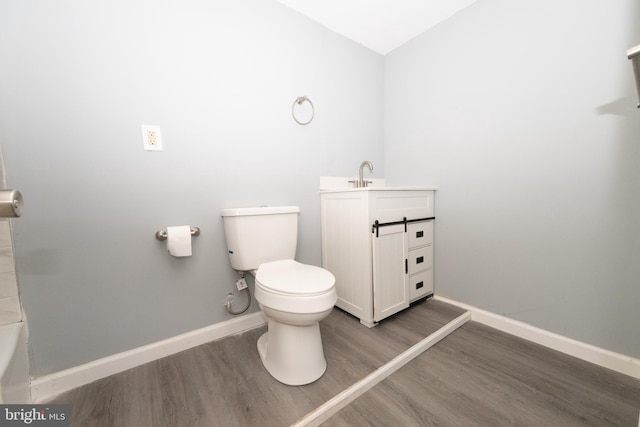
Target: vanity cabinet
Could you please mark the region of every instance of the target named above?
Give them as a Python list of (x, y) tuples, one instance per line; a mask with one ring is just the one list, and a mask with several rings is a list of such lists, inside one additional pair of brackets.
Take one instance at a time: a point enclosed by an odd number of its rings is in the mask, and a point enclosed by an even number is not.
[(355, 189), (321, 190), (322, 249), (323, 268), (332, 272), (336, 278), (337, 306), (359, 318), (364, 325), (371, 327), (381, 320), (408, 307), (411, 302), (433, 294), (433, 245), (434, 189), (409, 189), (361, 188)]

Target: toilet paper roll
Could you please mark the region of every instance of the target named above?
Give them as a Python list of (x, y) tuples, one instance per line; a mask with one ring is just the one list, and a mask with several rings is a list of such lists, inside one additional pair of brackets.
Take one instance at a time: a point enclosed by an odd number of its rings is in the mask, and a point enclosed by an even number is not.
[(192, 255), (191, 240), (191, 227), (187, 225), (185, 226), (181, 226), (167, 227), (167, 249), (170, 254), (175, 257), (186, 257)]

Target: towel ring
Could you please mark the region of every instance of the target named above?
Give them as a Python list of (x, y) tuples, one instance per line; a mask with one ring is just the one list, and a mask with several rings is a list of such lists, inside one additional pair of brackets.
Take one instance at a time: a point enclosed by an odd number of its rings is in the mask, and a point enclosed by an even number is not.
[[(301, 96), (303, 97), (298, 97), (294, 102), (292, 108), (292, 115), (294, 119), (298, 124), (303, 125), (307, 125), (313, 120), (315, 112), (314, 110), (314, 106), (310, 99), (305, 96)], [(311, 107), (311, 117), (305, 122), (301, 121), (296, 117), (295, 110), (296, 104), (299, 105), (303, 104), (305, 101), (309, 103)]]

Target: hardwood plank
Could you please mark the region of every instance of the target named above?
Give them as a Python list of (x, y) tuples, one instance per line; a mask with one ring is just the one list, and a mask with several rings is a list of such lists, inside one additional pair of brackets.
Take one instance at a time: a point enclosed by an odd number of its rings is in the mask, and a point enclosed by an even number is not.
[(503, 425), (552, 426), (637, 426), (640, 401), (640, 381), (571, 357), (470, 321), (445, 339), (321, 425), (326, 426), (399, 426), (449, 425), (472, 426)]
[(386, 319), (371, 330), (360, 324), (356, 318), (336, 308), (320, 325), (328, 367), (324, 376), (314, 383), (300, 387), (286, 386), (273, 379), (263, 367), (256, 349), (257, 338), (267, 329), (262, 327), (185, 351), (87, 385), (55, 397), (51, 403), (71, 403), (71, 425), (86, 426), (153, 426), (168, 425), (191, 426), (240, 426), (244, 425), (287, 426), (382, 365), (460, 314), (463, 310), (438, 301), (429, 300)]
[[(256, 349), (257, 338), (267, 329), (262, 327), (178, 353), (59, 395), (51, 403), (71, 403), (71, 426), (288, 426), (461, 314), (463, 310), (439, 301), (429, 300), (384, 320), (371, 329), (362, 326), (356, 318), (338, 309), (320, 324), (328, 367), (324, 376), (314, 383), (299, 387), (286, 386), (273, 379), (263, 367)], [(599, 425), (637, 425), (640, 396), (640, 381), (587, 363), (475, 323), (469, 322), (349, 405), (324, 424), (330, 426), (528, 425)]]

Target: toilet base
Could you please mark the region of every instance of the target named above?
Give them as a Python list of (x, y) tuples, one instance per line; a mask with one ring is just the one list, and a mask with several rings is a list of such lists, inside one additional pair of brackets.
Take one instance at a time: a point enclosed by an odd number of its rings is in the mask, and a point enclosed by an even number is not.
[(259, 338), (257, 344), (258, 351), (263, 364), (269, 373), (277, 380), (287, 385), (297, 386), (312, 383), (321, 377), (326, 370), (327, 365), (323, 350), (318, 322), (304, 326), (295, 326), (282, 323), (269, 319), (268, 331)]

